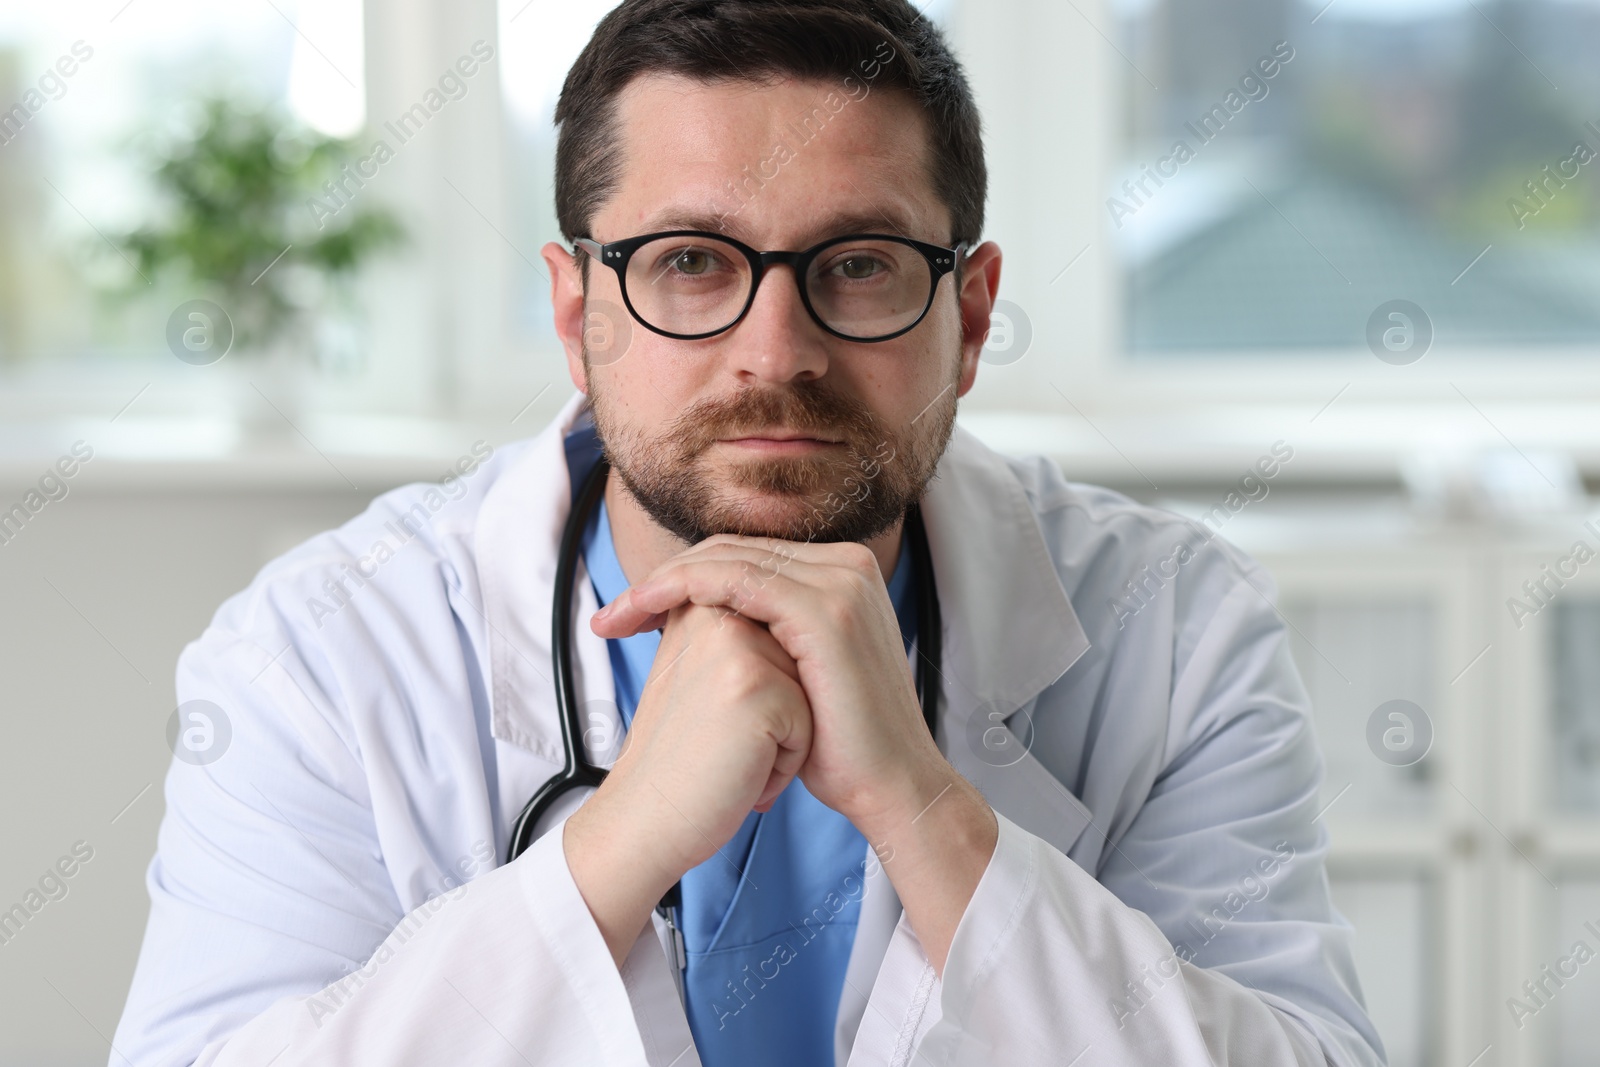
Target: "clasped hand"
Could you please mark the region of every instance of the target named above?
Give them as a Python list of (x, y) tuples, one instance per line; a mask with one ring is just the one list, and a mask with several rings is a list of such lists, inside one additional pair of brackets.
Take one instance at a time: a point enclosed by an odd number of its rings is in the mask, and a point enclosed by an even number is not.
[(926, 729), (897, 622), (875, 555), (860, 543), (800, 543), (718, 534), (670, 559), (594, 616), (592, 630), (609, 639), (660, 627), (662, 639), (621, 753), (601, 787), (566, 823), (564, 847), (572, 875), (617, 962), (624, 959), (657, 900), (689, 869), (715, 856), (753, 810), (766, 811), (796, 775), (819, 801), (849, 818), (877, 851), (930, 959), (941, 972), (951, 937), (996, 844), (995, 816), (980, 794), (947, 763)]
[[(714, 823), (730, 837), (751, 809), (766, 810), (796, 773), (818, 800), (861, 825), (887, 816), (922, 764), (944, 763), (925, 726), (896, 618), (874, 553), (858, 543), (799, 543), (726, 534), (711, 537), (661, 565), (596, 616), (592, 628), (602, 637), (619, 638), (662, 626), (664, 638), (635, 719), (639, 743), (649, 747), (658, 731), (678, 729), (652, 719), (681, 719), (677, 705), (715, 719), (720, 706), (772, 740), (771, 759), (759, 748), (740, 755), (766, 767), (766, 776), (749, 772), (702, 782), (711, 797), (690, 799), (698, 810), (716, 809)], [(714, 686), (761, 688), (763, 678), (790, 699), (765, 708), (778, 717), (765, 722), (759, 714), (739, 714), (750, 706), (699, 684), (701, 675)], [(714, 754), (675, 751), (672, 758), (685, 757), (689, 767), (717, 762)], [(738, 749), (739, 743), (723, 736), (722, 744)], [(712, 662), (693, 655), (698, 645)]]

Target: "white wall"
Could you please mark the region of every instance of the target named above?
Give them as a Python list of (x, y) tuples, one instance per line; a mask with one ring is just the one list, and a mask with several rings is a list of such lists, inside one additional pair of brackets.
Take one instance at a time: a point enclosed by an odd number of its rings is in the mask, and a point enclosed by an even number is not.
[[(93, 858), (69, 879), (67, 896), (46, 904), (0, 952), (0, 1065), (105, 1065), (141, 939), (149, 901), (142, 882), (164, 808), (160, 786), (171, 757), (164, 733), (174, 707), (173, 670), (180, 649), (199, 634), (223, 599), (244, 587), (262, 563), (314, 532), (337, 525), (357, 512), (385, 485), (369, 484), (370, 494), (340, 489), (228, 489), (208, 486), (125, 488), (107, 460), (83, 468), (65, 499), (48, 504), (0, 553), (0, 807), (5, 830), (0, 856), (0, 910), (8, 910), (79, 839), (93, 847)], [(0, 478), (0, 507), (19, 499), (27, 484), (16, 473)]]

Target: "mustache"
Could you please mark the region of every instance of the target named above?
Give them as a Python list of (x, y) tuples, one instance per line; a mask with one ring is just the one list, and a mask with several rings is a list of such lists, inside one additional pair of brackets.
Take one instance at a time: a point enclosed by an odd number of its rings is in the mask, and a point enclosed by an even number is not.
[(783, 390), (748, 388), (730, 397), (703, 400), (686, 409), (669, 426), (667, 437), (678, 444), (680, 455), (690, 458), (709, 448), (720, 439), (777, 427), (839, 440), (852, 446), (880, 433), (878, 418), (864, 405), (819, 386), (801, 385)]

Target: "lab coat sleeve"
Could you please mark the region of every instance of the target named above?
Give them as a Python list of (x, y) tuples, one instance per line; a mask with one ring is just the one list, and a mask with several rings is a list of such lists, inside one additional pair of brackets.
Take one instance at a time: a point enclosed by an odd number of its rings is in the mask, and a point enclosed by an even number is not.
[(1144, 800), (1127, 813), (1095, 813), (1098, 830), (1110, 832), (1097, 879), (1050, 844), (1001, 816), (997, 847), (953, 938), (942, 980), (936, 977), (904, 916), (894, 935), (849, 1067), (930, 1063), (944, 1067), (973, 1067), (996, 1063), (1133, 1067), (1144, 1064), (1246, 1067), (1367, 1067), (1384, 1063), (1382, 1045), (1365, 1013), (1350, 951), (1351, 927), (1333, 910), (1323, 863), (1329, 835), (1317, 816), (1322, 764), (1306, 712), (1309, 702), (1285, 648), (1284, 631), (1264, 593), (1240, 580), (1225, 582), (1206, 618), (1179, 627), (1172, 702), (1172, 753)]
[(386, 870), (359, 756), (313, 652), (290, 648), (273, 657), (263, 648), (213, 627), (179, 659), (179, 700), (209, 700), (223, 711), (232, 734), (227, 752), (203, 767), (175, 760), (166, 779), (167, 810), (147, 880), (152, 904), (145, 939), (110, 1061), (115, 1067), (199, 1064), (208, 1067), (477, 1063), (642, 1065), (649, 1062), (630, 1001), (630, 981), (643, 969), (666, 966), (648, 928), (620, 973), (569, 873), (558, 826), (516, 860), (460, 885), (452, 882), (404, 916)]

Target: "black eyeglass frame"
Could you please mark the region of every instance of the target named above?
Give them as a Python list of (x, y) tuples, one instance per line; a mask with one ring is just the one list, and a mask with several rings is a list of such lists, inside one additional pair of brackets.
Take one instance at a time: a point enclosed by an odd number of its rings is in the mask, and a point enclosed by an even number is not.
[[(635, 320), (654, 333), (677, 340), (699, 340), (717, 336), (737, 326), (749, 312), (768, 266), (780, 264), (791, 266), (803, 305), (814, 322), (831, 336), (858, 343), (878, 343), (902, 336), (918, 326), (932, 307), (940, 281), (966, 257), (967, 241), (949, 248), (897, 235), (862, 233), (831, 238), (803, 251), (759, 251), (727, 235), (699, 230), (671, 230), (602, 243), (586, 237), (575, 238), (574, 245), (616, 272), (625, 305)], [(697, 334), (677, 334), (657, 327), (645, 320), (632, 305), (627, 286), (627, 268), (635, 252), (651, 242), (672, 237), (699, 237), (717, 240), (742, 252), (752, 269), (752, 281), (745, 305), (736, 317), (722, 328)], [(813, 260), (835, 245), (866, 239), (891, 241), (910, 246), (930, 264), (931, 276), (928, 298), (920, 315), (906, 327), (885, 335), (868, 338), (850, 336), (828, 325), (813, 306), (805, 281)]]

